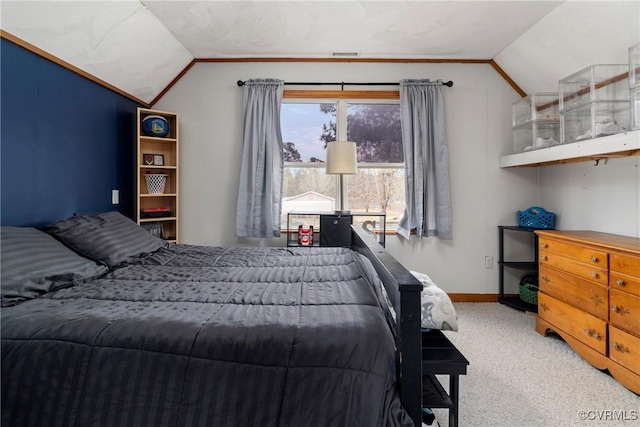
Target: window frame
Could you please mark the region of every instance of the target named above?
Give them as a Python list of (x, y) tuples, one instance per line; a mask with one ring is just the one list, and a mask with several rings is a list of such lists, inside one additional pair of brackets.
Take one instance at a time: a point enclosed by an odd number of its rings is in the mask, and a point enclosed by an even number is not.
[[(341, 141), (347, 141), (347, 104), (399, 104), (399, 91), (355, 91), (333, 90), (284, 90), (282, 104), (336, 104), (336, 140)], [(405, 169), (405, 163), (378, 163), (358, 162), (358, 168), (377, 169)], [(325, 162), (284, 162), (283, 167), (288, 168), (325, 168)], [(348, 180), (344, 181), (343, 188), (339, 188), (339, 177), (335, 176), (335, 187), (337, 191), (334, 197), (340, 197), (340, 192), (345, 192), (346, 209), (349, 209)], [(395, 231), (387, 229), (384, 234), (395, 234)]]

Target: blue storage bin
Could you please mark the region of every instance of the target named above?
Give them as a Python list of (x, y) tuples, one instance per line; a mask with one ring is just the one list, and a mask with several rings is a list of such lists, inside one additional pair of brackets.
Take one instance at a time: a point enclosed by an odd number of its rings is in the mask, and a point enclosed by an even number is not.
[(534, 206), (522, 211), (517, 212), (518, 225), (522, 227), (540, 229), (553, 229), (555, 226), (555, 214), (547, 211), (541, 207)]

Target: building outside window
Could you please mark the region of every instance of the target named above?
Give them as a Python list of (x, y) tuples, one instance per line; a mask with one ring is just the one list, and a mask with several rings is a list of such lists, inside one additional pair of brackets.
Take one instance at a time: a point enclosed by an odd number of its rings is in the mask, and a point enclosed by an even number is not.
[(281, 121), (284, 149), (283, 208), (282, 229), (286, 228), (286, 213), (292, 211), (311, 211), (330, 212), (336, 209), (338, 177), (325, 174), (326, 146), (329, 141), (356, 141), (358, 157), (358, 175), (345, 176), (347, 208), (353, 212), (384, 212), (387, 216), (387, 230), (394, 230), (405, 207), (405, 180), (400, 123), (400, 106), (396, 100), (317, 100), (304, 101), (285, 99), (282, 105)]

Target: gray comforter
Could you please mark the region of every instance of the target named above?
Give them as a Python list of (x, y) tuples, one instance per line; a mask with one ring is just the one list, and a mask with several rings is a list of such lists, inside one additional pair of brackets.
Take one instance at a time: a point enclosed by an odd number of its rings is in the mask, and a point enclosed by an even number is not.
[(228, 248), (173, 245), (88, 283), (57, 291), (14, 307), (2, 308), (2, 426), (257, 426), (315, 426), (364, 427), (409, 425), (410, 421), (400, 405), (396, 390), (396, 359), (393, 336), (381, 300), (377, 281), (366, 259), (345, 248)]

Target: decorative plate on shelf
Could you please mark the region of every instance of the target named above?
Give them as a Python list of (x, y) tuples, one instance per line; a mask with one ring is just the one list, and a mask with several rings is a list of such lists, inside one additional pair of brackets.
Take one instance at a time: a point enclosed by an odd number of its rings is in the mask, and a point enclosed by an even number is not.
[(157, 115), (149, 115), (144, 117), (142, 121), (142, 132), (147, 135), (157, 137), (164, 137), (168, 135), (169, 131), (169, 123), (164, 117)]

